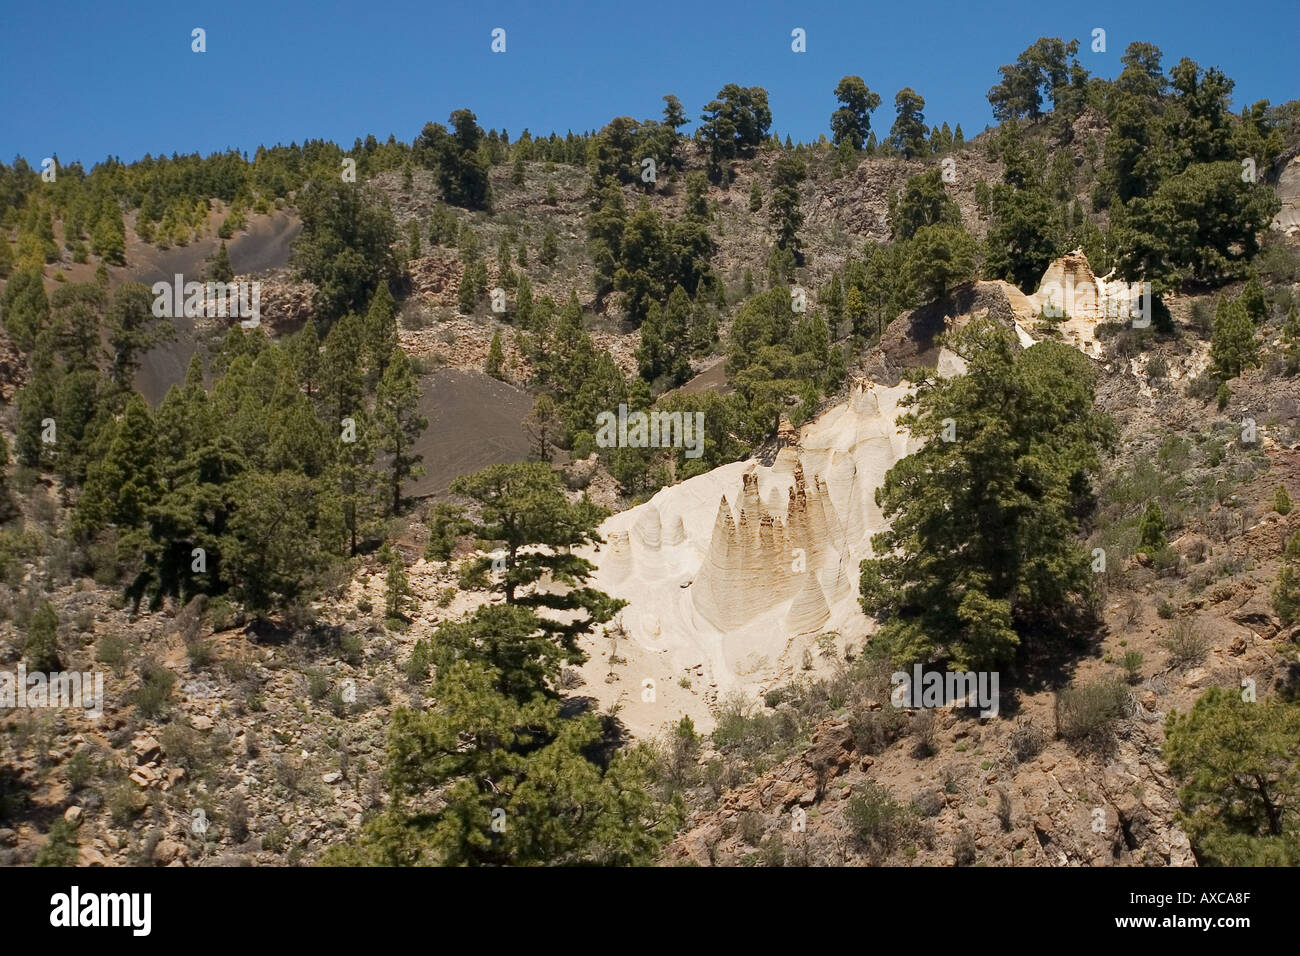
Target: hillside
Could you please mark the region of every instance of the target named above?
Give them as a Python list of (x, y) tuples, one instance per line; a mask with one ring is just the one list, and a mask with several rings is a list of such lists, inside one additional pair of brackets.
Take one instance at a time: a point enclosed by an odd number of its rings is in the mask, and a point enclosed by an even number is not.
[[(1231, 81), (1186, 59), (1163, 75), (1158, 52), (1136, 43), (1117, 81), (1074, 71), (1023, 103), (989, 91), (998, 124), (973, 137), (928, 124), (901, 90), (894, 127), (858, 109), (846, 76), (830, 140), (781, 143), (762, 88), (724, 87), (689, 137), (669, 95), (662, 121), (617, 117), (597, 132), (510, 139), (461, 109), (407, 141), (327, 143), (64, 168), (49, 182), (22, 159), (0, 169), (0, 658), (4, 673), (98, 673), (104, 692), (86, 707), (0, 706), (0, 865), (882, 865), (1185, 866), (1300, 862), (1294, 738), (1300, 670), (1300, 239), (1295, 219), (1300, 113), (1295, 102), (1230, 110)], [(899, 705), (891, 677), (914, 666), (999, 680), (994, 715), (966, 699)], [(153, 285), (179, 276), (207, 297), (214, 283), (257, 294), (255, 317), (161, 308)], [(1261, 762), (1277, 802), (1208, 772), (1215, 747)], [(679, 422), (639, 441), (608, 423), (632, 414)]]

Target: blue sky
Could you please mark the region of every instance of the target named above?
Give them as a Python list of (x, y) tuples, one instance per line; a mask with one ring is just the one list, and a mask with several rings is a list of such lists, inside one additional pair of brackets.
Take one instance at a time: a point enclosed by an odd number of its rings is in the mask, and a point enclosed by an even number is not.
[[(876, 129), (889, 128), (894, 92), (909, 85), (925, 96), (927, 122), (960, 122), (969, 137), (992, 121), (985, 94), (997, 78), (996, 70), (1041, 35), (1081, 39), (1081, 60), (1091, 72), (1113, 78), (1128, 42), (1148, 39), (1164, 51), (1166, 69), (1183, 56), (1220, 68), (1237, 80), (1234, 105), (1300, 97), (1292, 50), (1300, 31), (1300, 5), (1294, 0), (1264, 0), (1248, 5), (1196, 0), (1051, 4), (1042, 0), (928, 0), (822, 3), (595, 0), (303, 2), (177, 2), (77, 0), (51, 5), (8, 1), (0, 31), (0, 82), (8, 95), (0, 111), (0, 157), (95, 162), (111, 154), (130, 162), (147, 152), (205, 152), (321, 137), (347, 144), (368, 133), (410, 141), (428, 119), (445, 122), (449, 111), (468, 105), (485, 127), (542, 132), (597, 128), (614, 116), (659, 117), (664, 93), (678, 95), (692, 120), (727, 81), (768, 88), (776, 132), (807, 140), (827, 131), (835, 83), (845, 74), (860, 74), (885, 102), (873, 117)], [(1094, 26), (1107, 30), (1107, 53), (1093, 54), (1087, 47)], [(207, 53), (191, 53), (191, 28), (207, 30)], [(791, 53), (791, 29), (807, 30), (807, 53)], [(507, 52), (490, 52), (494, 27), (506, 29)]]

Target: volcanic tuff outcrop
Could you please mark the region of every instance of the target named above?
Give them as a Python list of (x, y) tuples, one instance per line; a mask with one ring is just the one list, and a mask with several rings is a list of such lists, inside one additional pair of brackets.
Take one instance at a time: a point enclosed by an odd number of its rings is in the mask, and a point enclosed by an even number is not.
[(871, 377), (853, 380), (848, 399), (797, 431), (783, 431), (779, 450), (769, 466), (757, 460), (735, 462), (660, 491), (649, 502), (608, 518), (601, 529), (606, 544), (585, 553), (597, 567), (592, 584), (629, 602), (620, 621), (629, 638), (648, 651), (666, 656), (669, 669), (689, 672), (703, 666), (719, 691), (760, 686), (792, 666), (817, 635), (834, 632), (847, 642), (860, 643), (874, 628), (858, 603), (858, 564), (873, 555), (871, 538), (887, 524), (873, 496), (890, 468), (917, 445), (899, 421), (900, 402), (912, 388), (899, 382), (903, 367), (927, 364), (943, 377), (964, 372), (963, 358), (938, 345), (937, 335), (984, 314), (1013, 329), (1026, 347), (1043, 335), (1038, 317), (1042, 305), (1068, 287), (1074, 314), (1056, 325), (1056, 335), (1090, 356), (1098, 353), (1094, 327), (1106, 319), (1107, 301), (1117, 294), (1106, 280), (1096, 280), (1083, 253), (1073, 253), (1050, 264), (1039, 290), (1030, 296), (1001, 281), (972, 283), (954, 291), (946, 301), (913, 311), (892, 323), (865, 364)]
[(907, 431), (897, 426), (898, 402), (909, 389), (857, 380), (847, 401), (800, 430), (797, 442), (781, 447), (770, 467), (755, 461), (735, 462), (661, 491), (648, 503), (609, 518), (601, 528), (607, 544), (589, 557), (598, 565), (594, 585), (631, 602), (622, 622), (636, 642), (667, 653), (685, 668), (702, 656), (721, 688), (770, 676), (770, 668), (789, 656), (791, 640), (831, 629), (861, 639), (870, 627), (856, 600), (858, 563), (871, 554), (870, 537), (885, 525), (873, 494), (889, 468), (912, 449)]

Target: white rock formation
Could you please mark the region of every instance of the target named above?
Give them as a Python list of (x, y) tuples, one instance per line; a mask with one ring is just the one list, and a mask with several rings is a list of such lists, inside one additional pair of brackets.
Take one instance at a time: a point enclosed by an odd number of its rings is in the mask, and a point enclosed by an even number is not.
[[(832, 630), (858, 646), (875, 626), (858, 604), (859, 563), (872, 555), (871, 538), (886, 525), (873, 496), (890, 468), (917, 445), (899, 421), (899, 402), (911, 386), (888, 387), (861, 380), (854, 383), (848, 399), (797, 431), (782, 429), (786, 441), (770, 466), (754, 461), (734, 462), (660, 491), (648, 502), (608, 518), (600, 528), (606, 544), (580, 552), (598, 567), (590, 584), (626, 601), (618, 655), (628, 661), (629, 679), (655, 678), (658, 696), (648, 704), (625, 685), (590, 684), (594, 694), (616, 696), (628, 705), (622, 716), (634, 732), (650, 732), (688, 708), (702, 730), (710, 725), (698, 678), (722, 694), (736, 687), (752, 693), (798, 667), (798, 649), (807, 648), (815, 636)], [(1118, 286), (1095, 278), (1083, 253), (1073, 253), (1051, 264), (1037, 293), (1029, 297), (1004, 282), (1023, 347), (1043, 337), (1036, 320), (1041, 306), (1062, 288), (1073, 287), (1068, 320), (1057, 325), (1063, 339), (1091, 356), (1101, 354), (1094, 330), (1106, 318), (1107, 300), (1118, 295)], [(965, 360), (940, 348), (936, 373), (944, 377), (965, 372)], [(680, 691), (672, 675), (692, 674), (691, 690)], [(971, 315), (949, 319), (949, 328), (970, 320)], [(593, 661), (591, 678), (605, 665)], [(597, 636), (591, 647), (606, 650)]]
[[(909, 389), (857, 382), (847, 403), (834, 407), (801, 430), (796, 444), (783, 447), (770, 467), (756, 461), (736, 462), (664, 489), (644, 504), (608, 518), (600, 529), (606, 545), (584, 552), (598, 567), (591, 584), (630, 602), (622, 618), (632, 640), (646, 649), (667, 653), (669, 669), (684, 669), (704, 660), (720, 690), (769, 678), (793, 638), (834, 630), (857, 641), (869, 633), (870, 623), (857, 603), (858, 563), (872, 554), (870, 537), (885, 526), (873, 496), (889, 468), (912, 449), (908, 433), (897, 424), (899, 401)], [(958, 372), (961, 359), (948, 355), (947, 362)]]

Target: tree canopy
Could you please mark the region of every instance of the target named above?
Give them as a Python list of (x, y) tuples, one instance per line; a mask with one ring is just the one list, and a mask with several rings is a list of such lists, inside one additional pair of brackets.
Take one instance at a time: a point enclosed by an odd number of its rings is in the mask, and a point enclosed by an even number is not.
[(878, 639), (900, 663), (949, 659), (959, 668), (985, 669), (1012, 661), (1026, 636), (1069, 616), (1090, 587), (1091, 565), (1078, 540), (1080, 502), (1085, 498), (1089, 474), (1099, 466), (1099, 451), (1115, 434), (1108, 418), (1093, 409), (1095, 373), (1088, 359), (1069, 346), (1047, 340), (1021, 352), (1012, 333), (991, 319), (979, 319), (949, 337), (949, 346), (968, 361), (966, 374), (940, 380), (922, 391), (903, 421), (925, 445), (892, 467), (875, 497), (891, 527), (872, 538), (876, 557), (861, 563), (861, 595), (864, 609), (883, 621)]

